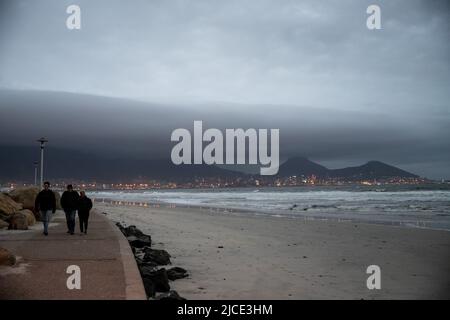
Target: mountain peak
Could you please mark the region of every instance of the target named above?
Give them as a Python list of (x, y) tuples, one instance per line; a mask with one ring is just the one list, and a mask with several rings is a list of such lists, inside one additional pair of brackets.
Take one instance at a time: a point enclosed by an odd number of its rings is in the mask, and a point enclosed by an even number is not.
[(329, 170), (325, 167), (314, 162), (305, 157), (299, 156), (290, 158), (280, 166), (279, 170), (278, 175), (283, 176), (290, 176), (294, 175), (299, 176), (311, 176), (309, 175), (325, 176)]

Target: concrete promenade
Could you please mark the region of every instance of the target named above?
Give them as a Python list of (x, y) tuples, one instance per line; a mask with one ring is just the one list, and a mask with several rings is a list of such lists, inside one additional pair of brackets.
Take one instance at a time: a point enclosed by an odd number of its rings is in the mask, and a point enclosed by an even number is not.
[[(135, 260), (127, 241), (121, 233), (108, 218), (94, 209), (91, 213), (87, 235), (80, 235), (77, 217), (76, 235), (68, 235), (63, 211), (57, 211), (52, 220), (47, 237), (42, 234), (43, 229), (42, 222), (37, 222), (29, 231), (0, 231), (0, 246), (12, 252), (18, 260), (14, 267), (0, 267), (0, 299), (146, 299), (144, 288)], [(72, 265), (79, 266), (81, 271), (81, 289), (68, 290), (67, 279), (71, 276), (67, 272), (67, 268)]]

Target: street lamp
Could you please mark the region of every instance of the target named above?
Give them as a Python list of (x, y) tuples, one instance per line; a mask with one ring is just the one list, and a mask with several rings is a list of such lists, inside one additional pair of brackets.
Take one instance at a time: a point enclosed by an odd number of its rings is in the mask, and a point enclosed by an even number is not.
[(43, 167), (44, 155), (44, 147), (46, 142), (48, 142), (48, 140), (43, 137), (36, 141), (39, 142), (40, 142), (41, 155), (40, 168), (40, 187), (44, 186), (43, 185), (43, 171), (44, 165)]
[(37, 186), (37, 182), (38, 166), (38, 162), (36, 161), (34, 161), (34, 185)]

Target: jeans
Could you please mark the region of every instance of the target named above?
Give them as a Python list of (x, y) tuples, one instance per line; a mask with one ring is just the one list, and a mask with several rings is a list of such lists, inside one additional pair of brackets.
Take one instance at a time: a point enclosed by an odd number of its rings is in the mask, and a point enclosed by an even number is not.
[(75, 224), (76, 224), (75, 220), (76, 214), (76, 210), (63, 210), (65, 211), (67, 226), (68, 230), (70, 233), (74, 233), (75, 229)]
[(52, 215), (51, 210), (40, 210), (41, 219), (43, 223), (44, 227), (44, 233), (48, 233), (48, 225)]
[(89, 216), (89, 212), (85, 213), (86, 212), (81, 212), (79, 211), (78, 213), (80, 226), (80, 230), (83, 234), (83, 232), (87, 233), (88, 223)]

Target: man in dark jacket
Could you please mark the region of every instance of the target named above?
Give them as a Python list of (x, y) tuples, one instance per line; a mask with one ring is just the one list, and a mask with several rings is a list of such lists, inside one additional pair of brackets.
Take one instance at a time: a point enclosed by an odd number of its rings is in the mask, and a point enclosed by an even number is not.
[(88, 222), (90, 210), (91, 210), (93, 205), (91, 199), (86, 196), (84, 191), (81, 191), (79, 200), (78, 205), (78, 213), (80, 225), (80, 232), (83, 233), (87, 234)]
[(50, 190), (50, 184), (47, 180), (44, 184), (44, 190), (40, 191), (35, 200), (35, 210), (40, 212), (41, 218), (43, 222), (44, 228), (44, 235), (47, 236), (48, 234), (48, 225), (51, 218), (51, 214), (56, 212), (56, 198), (52, 190)]
[(79, 194), (73, 190), (73, 186), (69, 184), (63, 194), (61, 198), (61, 205), (65, 213), (68, 231), (66, 232), (73, 235), (75, 231), (75, 227), (76, 221), (75, 223), (76, 211), (78, 206)]

